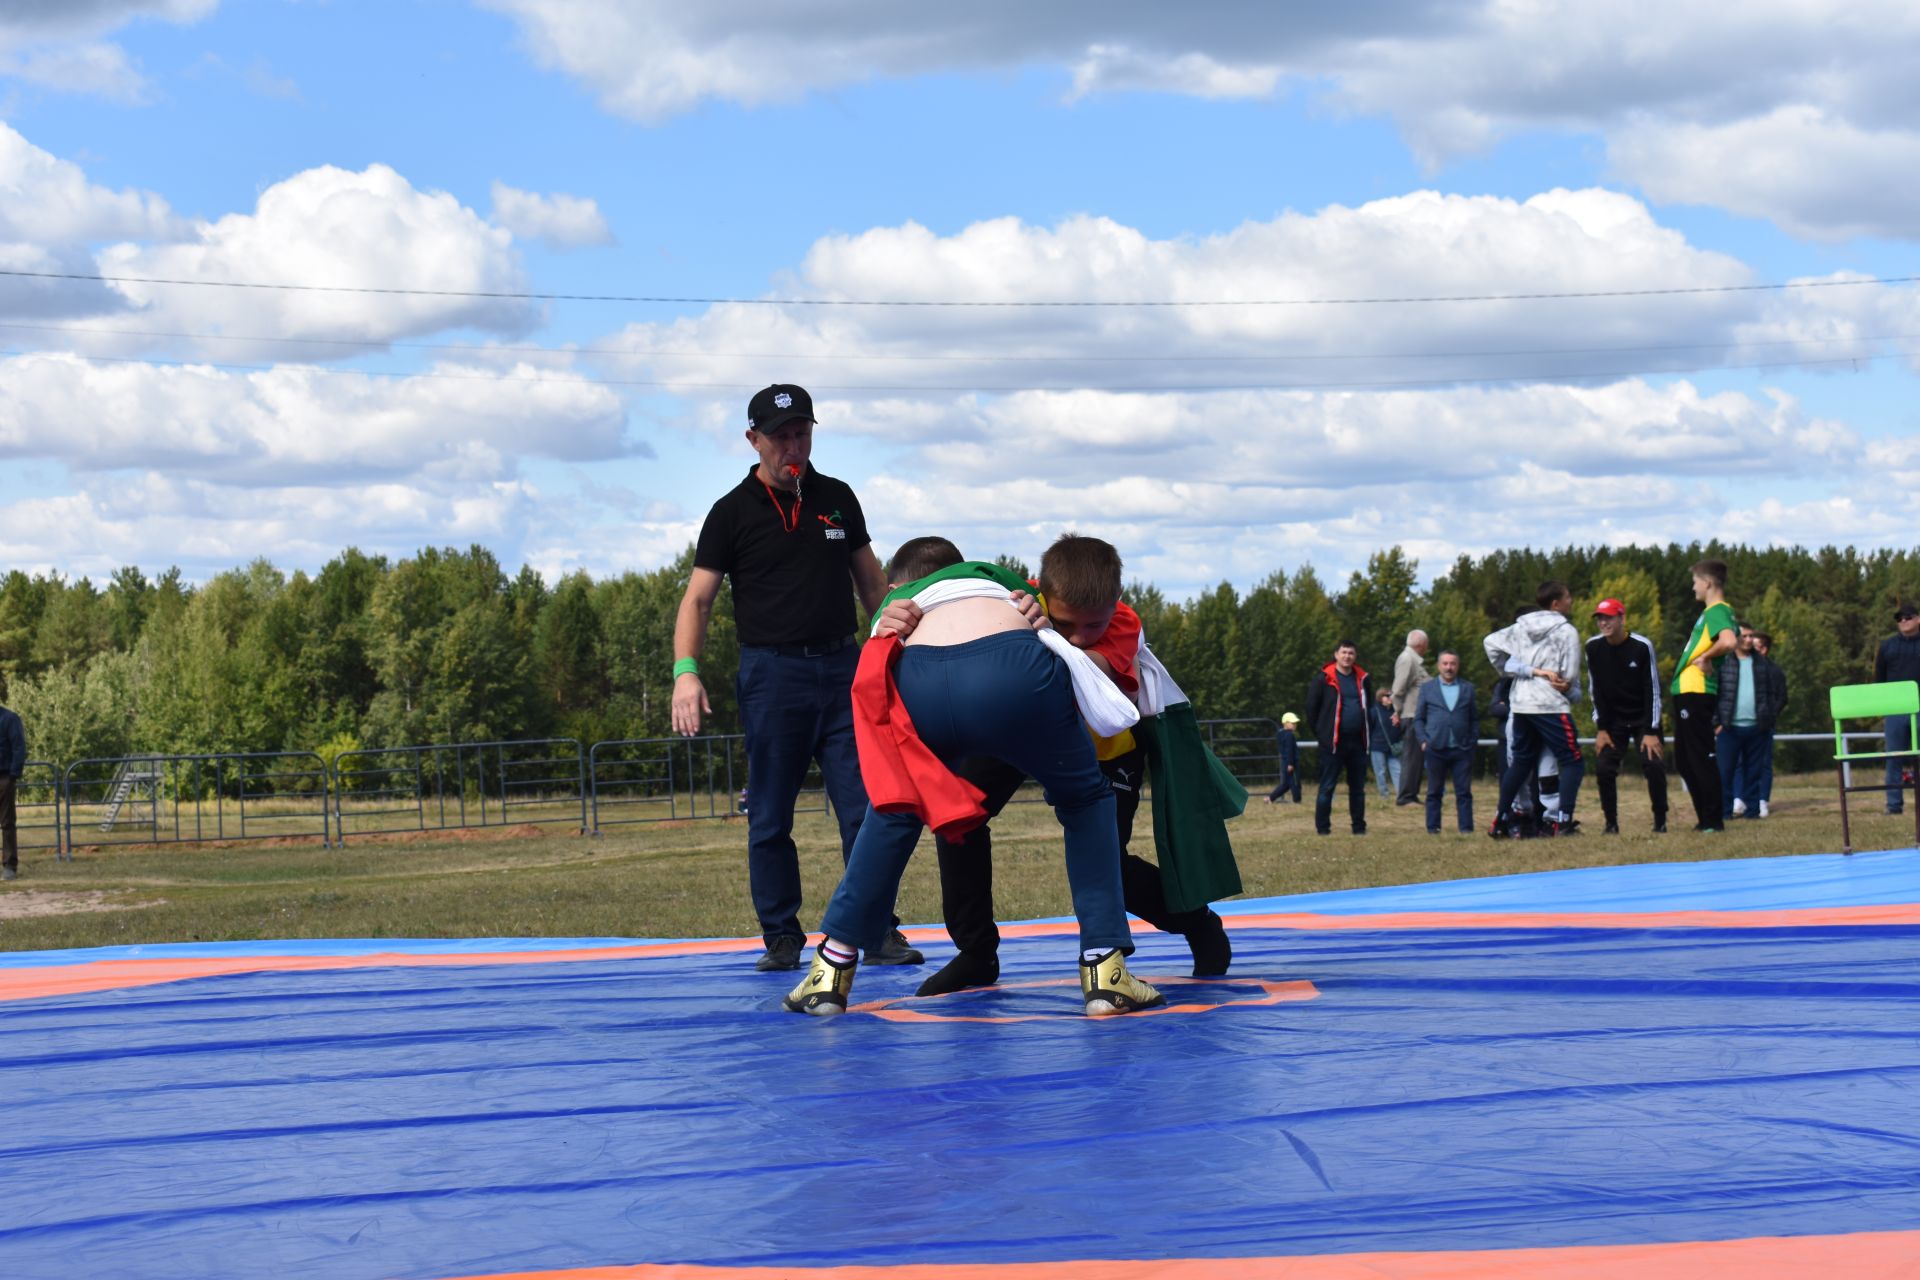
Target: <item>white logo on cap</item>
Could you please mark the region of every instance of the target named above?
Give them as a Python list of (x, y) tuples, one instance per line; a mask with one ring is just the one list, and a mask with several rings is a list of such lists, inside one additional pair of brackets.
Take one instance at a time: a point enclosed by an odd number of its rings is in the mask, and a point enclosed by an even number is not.
[(776, 407), (783, 410), (791, 407), (792, 403), (792, 398), (790, 394), (782, 392), (775, 395), (774, 402)]

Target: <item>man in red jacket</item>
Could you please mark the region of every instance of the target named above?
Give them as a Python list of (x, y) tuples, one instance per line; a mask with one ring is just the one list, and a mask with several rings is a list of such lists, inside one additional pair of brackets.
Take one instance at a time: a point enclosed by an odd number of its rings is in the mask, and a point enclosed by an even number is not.
[(1364, 835), (1367, 829), (1365, 812), (1366, 774), (1369, 751), (1367, 713), (1374, 696), (1367, 672), (1357, 666), (1357, 647), (1351, 640), (1342, 640), (1336, 647), (1333, 660), (1313, 676), (1309, 686), (1307, 719), (1316, 733), (1320, 780), (1314, 815), (1317, 834), (1330, 835), (1333, 793), (1343, 771), (1346, 777), (1352, 834)]

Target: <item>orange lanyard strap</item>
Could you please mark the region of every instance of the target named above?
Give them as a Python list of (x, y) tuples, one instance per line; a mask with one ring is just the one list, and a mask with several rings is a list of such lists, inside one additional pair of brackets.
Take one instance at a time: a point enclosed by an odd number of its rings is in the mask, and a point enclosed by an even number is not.
[(797, 492), (794, 506), (790, 514), (783, 509), (773, 489), (766, 481), (761, 480), (784, 531), (791, 533), (797, 529), (801, 512), (801, 497)]

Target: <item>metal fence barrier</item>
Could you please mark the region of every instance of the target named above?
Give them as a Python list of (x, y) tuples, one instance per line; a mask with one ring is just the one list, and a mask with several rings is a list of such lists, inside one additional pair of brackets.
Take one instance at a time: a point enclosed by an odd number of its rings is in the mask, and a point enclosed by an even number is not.
[(16, 827), (18, 846), (21, 850), (53, 848), (58, 860), (66, 860), (67, 854), (62, 835), (60, 772), (57, 763), (43, 761), (27, 761), (15, 787)]
[(180, 843), (314, 837), (328, 843), (327, 767), (313, 751), (139, 756), (85, 759), (70, 764), (61, 776), (61, 802), (66, 849), (114, 844)]
[(335, 836), (343, 845), (349, 835), (397, 834), (430, 830), (564, 822), (584, 831), (588, 826), (585, 757), (578, 740), (567, 738), (377, 748), (343, 752), (335, 758), (331, 773)]
[[(751, 803), (743, 734), (600, 741), (588, 749), (591, 830), (596, 836), (609, 826), (683, 819), (718, 818), (743, 814)], [(817, 765), (809, 767), (794, 812), (831, 812)]]
[[(28, 762), (16, 793), (22, 849), (54, 848), (63, 861), (77, 848), (115, 844), (319, 838), (325, 846), (353, 835), (397, 834), (472, 827), (564, 823), (596, 835), (618, 825), (738, 816), (752, 803), (742, 734), (600, 741), (588, 747), (566, 738), (368, 749), (342, 753), (329, 766), (314, 752), (217, 753), (84, 759), (62, 768), (52, 762)], [(1209, 747), (1250, 790), (1264, 790), (1280, 776), (1276, 723), (1267, 717), (1199, 721)], [(803, 784), (796, 812), (831, 812), (816, 767)], [(1477, 742), (1476, 771), (1487, 777), (1497, 769), (1499, 740), (1484, 737)], [(1777, 734), (1775, 744), (1831, 744), (1831, 733)], [(1040, 788), (1028, 786), (1015, 800), (1040, 801)], [(1861, 730), (1847, 737), (1878, 741), (1885, 734)], [(1302, 769), (1318, 743), (1304, 739)]]

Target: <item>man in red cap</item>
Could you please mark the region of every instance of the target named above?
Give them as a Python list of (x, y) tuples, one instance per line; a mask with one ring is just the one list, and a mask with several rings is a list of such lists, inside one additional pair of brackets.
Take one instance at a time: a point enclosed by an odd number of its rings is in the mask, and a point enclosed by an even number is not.
[(1653, 811), (1655, 833), (1664, 832), (1667, 812), (1667, 786), (1661, 734), (1662, 710), (1659, 672), (1653, 644), (1645, 637), (1627, 630), (1624, 602), (1611, 598), (1598, 602), (1593, 617), (1599, 633), (1586, 643), (1586, 657), (1597, 727), (1597, 784), (1605, 821), (1604, 834), (1618, 834), (1617, 779), (1624, 757), (1637, 751), (1641, 759)]

